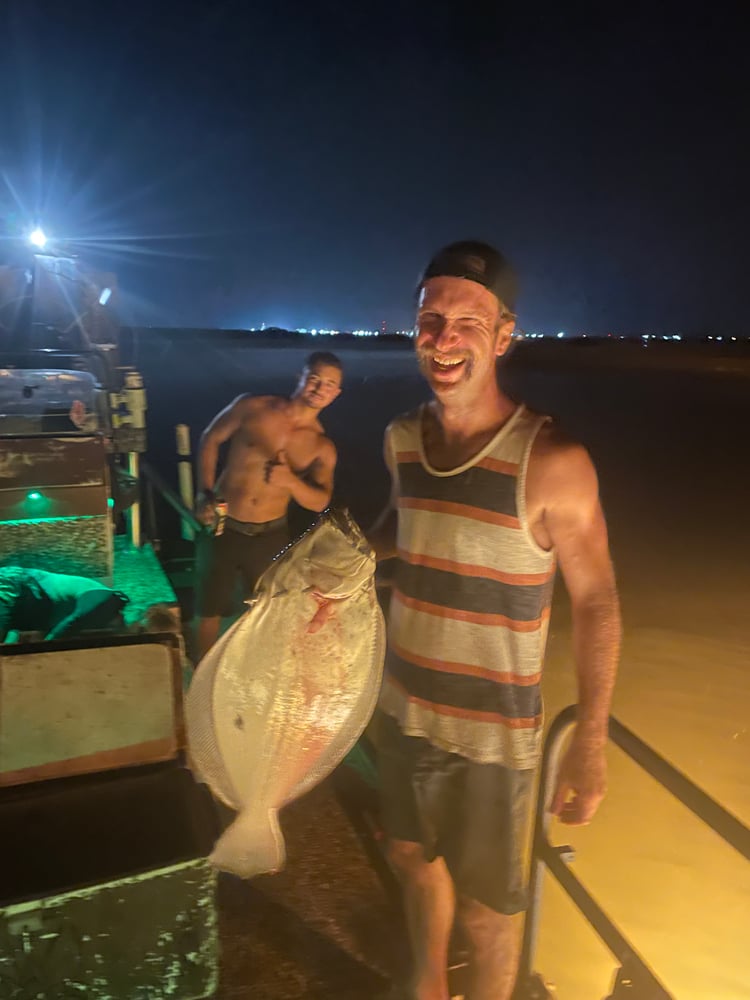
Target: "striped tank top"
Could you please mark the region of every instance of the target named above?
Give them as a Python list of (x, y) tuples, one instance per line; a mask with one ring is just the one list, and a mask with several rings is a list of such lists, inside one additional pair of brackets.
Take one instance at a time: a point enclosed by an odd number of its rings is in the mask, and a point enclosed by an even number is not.
[(540, 548), (530, 532), (525, 509), (525, 478), (531, 448), (538, 430), (549, 420), (520, 406), (489, 443), (467, 463), (449, 471), (432, 469), (424, 453), (421, 410), (396, 419), (386, 430), (386, 455), (398, 497), (398, 558), (390, 610), (389, 643), (380, 707), (409, 735), (422, 736), (436, 746), (478, 762), (523, 769), (536, 766), (540, 752), (542, 719), (541, 674), (555, 569), (554, 553)]

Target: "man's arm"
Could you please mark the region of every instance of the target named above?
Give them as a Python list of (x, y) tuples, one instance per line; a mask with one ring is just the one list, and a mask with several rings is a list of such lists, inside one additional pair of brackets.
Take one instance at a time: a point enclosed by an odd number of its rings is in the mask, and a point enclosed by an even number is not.
[(113, 624), (117, 615), (128, 602), (123, 594), (104, 588), (98, 588), (78, 594), (74, 608), (67, 616), (51, 627), (45, 636), (48, 641), (77, 634), (86, 629), (103, 629)]
[(381, 513), (367, 533), (367, 539), (374, 550), (378, 562), (397, 556), (397, 528), (398, 518), (397, 513), (398, 493), (395, 466), (395, 461), (392, 455), (388, 435), (386, 435), (384, 447), (384, 461), (390, 473), (391, 484), (388, 502)]
[(197, 464), (199, 493), (196, 505), (196, 511), (200, 521), (208, 524), (212, 523), (215, 517), (214, 503), (216, 499), (213, 492), (215, 486), (220, 446), (240, 429), (249, 396), (244, 395), (238, 397), (216, 416), (201, 434)]
[(606, 791), (606, 747), (610, 706), (619, 657), (621, 634), (620, 610), (613, 568), (609, 552), (606, 524), (599, 500), (597, 476), (588, 453), (582, 446), (555, 438), (553, 433), (541, 447), (536, 470), (529, 468), (529, 486), (539, 489), (544, 506), (543, 525), (555, 550), (571, 601), (574, 652), (578, 685), (578, 713), (573, 738), (561, 764), (557, 785), (550, 808), (564, 822), (572, 824), (586, 823), (592, 818)]
[(394, 504), (394, 499), (392, 495), (387, 504), (367, 534), (367, 540), (374, 550), (377, 562), (395, 557), (397, 553), (397, 510)]
[(309, 468), (299, 475), (289, 465), (287, 454), (284, 450), (279, 451), (273, 462), (268, 464), (266, 477), (269, 484), (288, 490), (292, 498), (303, 508), (317, 512), (323, 511), (329, 504), (333, 493), (334, 472), (337, 459), (336, 448), (329, 439), (324, 439), (319, 454)]
[[(367, 540), (374, 550), (377, 562), (386, 559), (396, 556), (396, 530), (397, 526), (396, 493), (394, 478), (392, 473), (391, 495), (388, 504), (373, 526), (366, 534)], [(336, 602), (313, 594), (318, 606), (316, 612), (306, 630), (310, 633), (314, 633), (320, 630), (335, 614)], [(388, 453), (388, 447), (386, 442), (386, 465), (392, 468)]]

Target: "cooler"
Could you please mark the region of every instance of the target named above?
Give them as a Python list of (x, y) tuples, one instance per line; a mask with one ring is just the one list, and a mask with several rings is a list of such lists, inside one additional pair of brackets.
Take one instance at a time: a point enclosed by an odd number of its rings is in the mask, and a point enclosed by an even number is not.
[(181, 710), (181, 663), (176, 637), (147, 635), (0, 646), (0, 997), (18, 1000), (161, 1000), (202, 1000), (213, 996), (217, 987), (218, 957), (215, 874), (205, 859), (220, 831), (214, 800), (184, 767)]

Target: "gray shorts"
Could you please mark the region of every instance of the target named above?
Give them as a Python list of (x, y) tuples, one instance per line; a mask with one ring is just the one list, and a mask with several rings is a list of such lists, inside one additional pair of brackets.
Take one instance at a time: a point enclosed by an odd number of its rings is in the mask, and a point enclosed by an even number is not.
[(527, 841), (535, 771), (531, 770), (514, 770), (495, 764), (480, 764), (432, 746), (426, 739), (404, 735), (395, 720), (380, 713), (377, 748), (382, 823), (387, 837), (422, 844), (428, 860), (443, 856), (458, 894), (479, 901), (499, 913), (512, 914), (525, 910), (527, 903)]

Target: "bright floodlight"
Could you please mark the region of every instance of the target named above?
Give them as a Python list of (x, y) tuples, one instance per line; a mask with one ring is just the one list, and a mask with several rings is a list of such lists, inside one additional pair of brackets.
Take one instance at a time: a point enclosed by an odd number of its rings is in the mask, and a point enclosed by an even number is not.
[(47, 242), (47, 238), (44, 232), (41, 228), (35, 228), (29, 235), (29, 240), (31, 244), (43, 250)]

